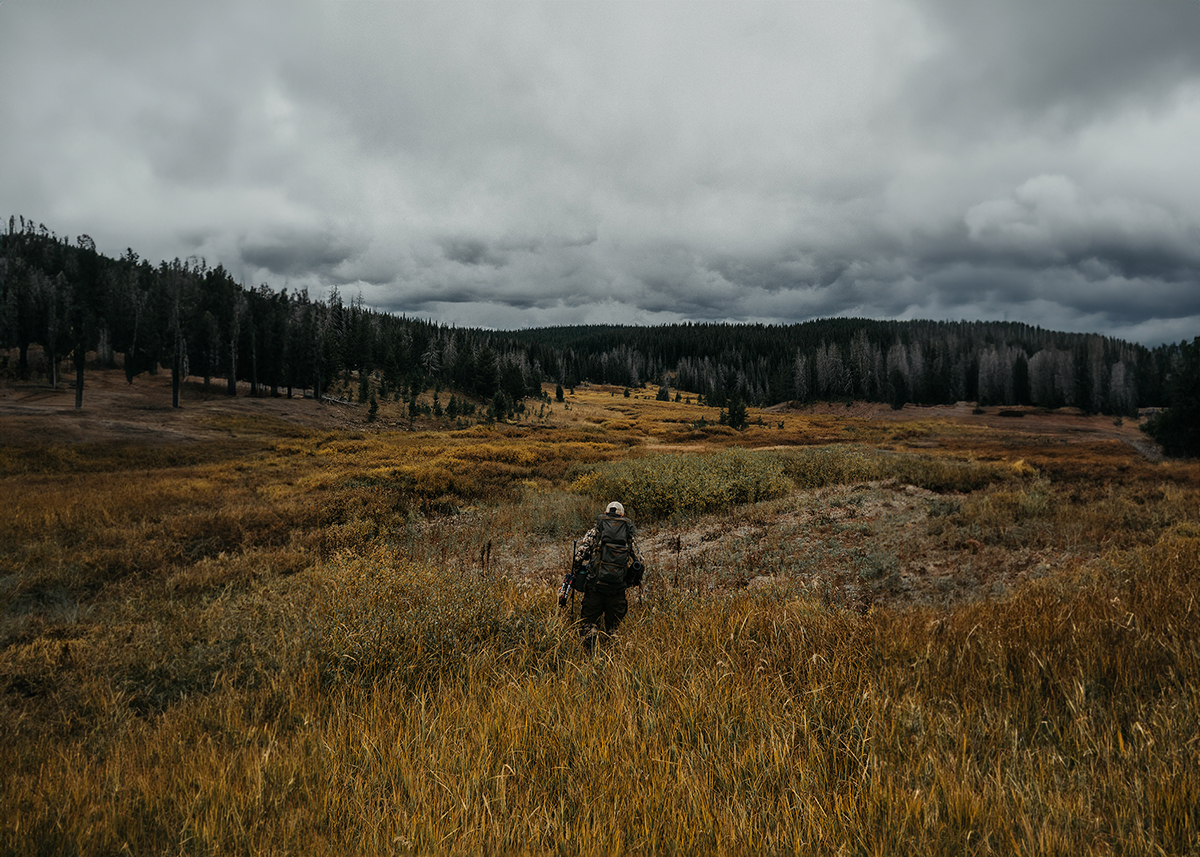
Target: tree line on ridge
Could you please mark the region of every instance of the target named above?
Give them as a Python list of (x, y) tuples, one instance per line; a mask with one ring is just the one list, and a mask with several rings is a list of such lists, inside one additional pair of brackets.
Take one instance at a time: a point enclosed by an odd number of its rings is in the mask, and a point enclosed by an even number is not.
[(1020, 323), (977, 321), (883, 321), (837, 317), (787, 325), (684, 323), (650, 327), (598, 325), (500, 331), (460, 328), (373, 310), (333, 289), (323, 300), (305, 292), (240, 286), (226, 269), (194, 258), (151, 264), (131, 249), (115, 260), (100, 253), (86, 234), (71, 241), (23, 218), (11, 218), (0, 238), (0, 350), (17, 352), (10, 374), (30, 377), (29, 347), (42, 347), (48, 381), (56, 384), (59, 363), (67, 359), (74, 368), (77, 406), (82, 404), (86, 355), (94, 353), (103, 365), (123, 368), (130, 383), (143, 372), (171, 371), (176, 406), (183, 378), (221, 379), (232, 395), (239, 381), (249, 383), (251, 394), (291, 395), (298, 389), (319, 397), (334, 381), (355, 378), (372, 393), (413, 395), (434, 385), (491, 402), (500, 417), (512, 412), (523, 398), (541, 396), (543, 382), (573, 387), (587, 381), (631, 387), (659, 385), (660, 393), (684, 389), (714, 407), (859, 400), (930, 405), (968, 401), (986, 405), (1074, 406), (1092, 414), (1135, 415), (1139, 408), (1169, 405), (1195, 344), (1171, 344), (1152, 348), (1101, 335), (1058, 332)]

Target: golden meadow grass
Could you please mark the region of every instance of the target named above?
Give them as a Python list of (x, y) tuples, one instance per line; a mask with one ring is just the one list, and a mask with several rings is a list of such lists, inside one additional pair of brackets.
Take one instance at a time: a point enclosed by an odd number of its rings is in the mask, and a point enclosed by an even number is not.
[[(552, 603), (557, 566), (549, 560), (588, 525), (597, 503), (567, 489), (582, 476), (697, 469), (704, 455), (630, 456), (631, 436), (653, 437), (634, 409), (625, 428), (573, 425), (416, 433), (306, 433), (211, 443), (193, 465), (172, 453), (104, 447), (2, 451), (6, 513), (0, 520), (2, 604), (0, 849), (17, 854), (196, 853), (1188, 853), (1200, 849), (1199, 632), (1200, 478), (1195, 465), (1140, 463), (1129, 450), (1082, 446), (1072, 463), (1003, 437), (984, 438), (990, 460), (852, 446), (718, 452), (768, 488), (758, 500), (642, 527), (647, 541), (693, 531), (725, 572), (671, 581), (670, 554), (662, 554), (617, 643), (588, 658)], [(908, 496), (907, 549), (961, 555), (963, 564), (1039, 551), (1064, 563), (1000, 599), (860, 610), (810, 585), (818, 571), (887, 577), (918, 559), (890, 539), (888, 510)], [(818, 437), (791, 417), (774, 441)], [(766, 572), (777, 585), (740, 589), (749, 577)], [(1124, 474), (1123, 480), (1083, 480), (1087, 472)], [(892, 427), (854, 428), (883, 438)]]

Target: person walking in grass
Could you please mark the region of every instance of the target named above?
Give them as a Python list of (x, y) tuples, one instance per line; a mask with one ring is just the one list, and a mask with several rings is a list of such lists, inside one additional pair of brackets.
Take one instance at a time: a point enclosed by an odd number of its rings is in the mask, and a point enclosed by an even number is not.
[(613, 501), (607, 505), (604, 513), (584, 536), (572, 560), (575, 568), (575, 588), (584, 593), (580, 616), (580, 629), (584, 647), (591, 652), (601, 632), (612, 637), (627, 613), (626, 589), (641, 584), (643, 567), (634, 544), (635, 528), (620, 502)]

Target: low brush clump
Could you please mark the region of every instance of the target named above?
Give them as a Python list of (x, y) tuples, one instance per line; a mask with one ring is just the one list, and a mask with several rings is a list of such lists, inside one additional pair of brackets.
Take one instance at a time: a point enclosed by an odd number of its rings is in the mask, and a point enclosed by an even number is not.
[(791, 488), (779, 459), (771, 454), (732, 448), (709, 454), (657, 455), (600, 465), (577, 479), (571, 490), (602, 500), (620, 498), (625, 506), (640, 517), (650, 520), (666, 518), (675, 514), (701, 514), (730, 508), (734, 506), (782, 496)]
[(785, 472), (799, 488), (815, 488), (885, 479), (894, 479), (936, 492), (971, 492), (996, 482), (1011, 481), (1034, 471), (1022, 461), (1007, 465), (924, 455), (895, 454), (843, 445), (834, 445), (801, 449), (780, 454)]
[(893, 478), (931, 490), (969, 492), (996, 482), (1013, 480), (1033, 471), (1022, 463), (1010, 466), (927, 456), (896, 455), (835, 445), (779, 453), (731, 448), (708, 454), (656, 455), (597, 465), (577, 479), (570, 489), (600, 500), (617, 497), (641, 517), (655, 521), (679, 514), (704, 514), (781, 496), (794, 486), (807, 489)]

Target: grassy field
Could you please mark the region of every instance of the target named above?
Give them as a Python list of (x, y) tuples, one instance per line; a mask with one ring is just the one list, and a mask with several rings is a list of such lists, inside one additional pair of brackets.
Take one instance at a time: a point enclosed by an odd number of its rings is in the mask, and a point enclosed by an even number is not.
[[(337, 428), (209, 409), (188, 442), (57, 443), (50, 421), (42, 439), (0, 437), (0, 766), (0, 851), (13, 854), (628, 854), (1192, 854), (1200, 845), (1200, 464), (1148, 460), (1109, 418), (1032, 414), (1022, 421), (948, 412), (861, 415), (837, 405), (814, 413), (752, 411), (746, 432), (711, 425), (714, 410), (609, 388), (579, 388), (562, 403), (535, 403), (518, 425), (422, 421), (410, 432), (399, 405), (385, 404), (376, 423)], [(650, 570), (619, 638), (588, 656), (554, 596), (572, 546), (606, 499), (622, 499), (636, 517)]]

